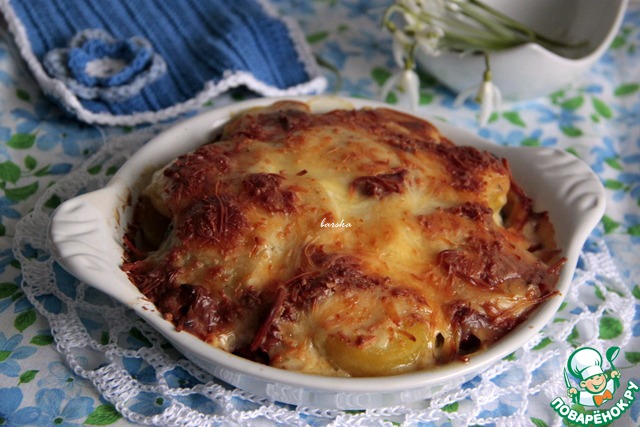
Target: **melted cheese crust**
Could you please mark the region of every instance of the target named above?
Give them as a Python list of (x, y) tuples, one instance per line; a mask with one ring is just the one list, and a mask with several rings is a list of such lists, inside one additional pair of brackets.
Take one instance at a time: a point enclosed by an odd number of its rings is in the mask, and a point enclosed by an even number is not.
[(378, 376), (418, 370), (460, 359), (493, 343), (523, 320), (532, 309), (553, 294), (562, 261), (546, 214), (533, 212), (531, 201), (513, 181), (506, 162), (476, 148), (457, 146), (442, 136), (431, 123), (388, 109), (339, 110), (313, 115), (306, 104), (287, 101), (248, 111), (230, 121), (218, 140), (181, 157), (155, 173), (139, 204), (137, 226), (132, 227), (124, 269), (139, 288), (179, 330), (189, 331), (212, 345), (276, 367), (324, 375), (349, 376)]

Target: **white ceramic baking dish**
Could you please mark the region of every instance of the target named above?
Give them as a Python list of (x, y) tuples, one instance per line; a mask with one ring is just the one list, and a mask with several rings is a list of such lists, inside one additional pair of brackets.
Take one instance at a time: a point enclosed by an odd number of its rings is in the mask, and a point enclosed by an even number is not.
[[(486, 351), (472, 355), (468, 363), (455, 362), (433, 370), (387, 377), (365, 378), (333, 378), (287, 371), (259, 364), (212, 347), (189, 333), (177, 331), (136, 288), (121, 269), (123, 254), (122, 238), (132, 213), (132, 206), (138, 195), (136, 184), (143, 173), (161, 167), (177, 156), (211, 140), (221, 126), (237, 113), (248, 108), (272, 103), (275, 99), (258, 99), (239, 103), (211, 111), (178, 124), (151, 140), (127, 161), (103, 189), (78, 196), (61, 204), (51, 218), (49, 233), (55, 258), (67, 270), (81, 280), (109, 295), (133, 310), (156, 329), (188, 358), (221, 380), (257, 395), (292, 404), (328, 408), (357, 409), (402, 404), (427, 398), (436, 391), (459, 384), (522, 346), (552, 319), (569, 287), (584, 242), (603, 214), (605, 201), (604, 190), (599, 180), (586, 164), (573, 155), (553, 148), (519, 148), (499, 146), (440, 121), (433, 121), (443, 134), (460, 145), (471, 145), (508, 159), (516, 179), (534, 201), (536, 210), (547, 210), (556, 229), (558, 242), (568, 260), (559, 278), (558, 289), (562, 295), (547, 300), (522, 324)], [(307, 102), (316, 113), (335, 108), (390, 106), (366, 100), (323, 97), (295, 98)]]

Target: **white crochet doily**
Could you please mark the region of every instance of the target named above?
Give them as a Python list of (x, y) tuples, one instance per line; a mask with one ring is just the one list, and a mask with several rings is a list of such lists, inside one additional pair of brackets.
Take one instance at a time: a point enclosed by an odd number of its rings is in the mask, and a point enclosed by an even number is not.
[[(104, 185), (116, 169), (138, 148), (152, 136), (153, 132), (145, 130), (113, 139), (84, 165), (47, 189), (34, 208), (17, 226), (13, 252), (22, 266), (24, 292), (39, 312), (49, 320), (57, 348), (76, 374), (91, 381), (105, 400), (110, 401), (128, 420), (145, 424), (171, 426), (247, 425), (249, 420), (262, 425), (416, 425), (420, 424), (461, 426), (494, 424), (500, 426), (539, 425), (561, 425), (562, 419), (551, 410), (550, 403), (555, 397), (567, 395), (562, 372), (569, 355), (576, 347), (590, 346), (602, 352), (614, 345), (624, 348), (631, 338), (631, 325), (635, 303), (629, 289), (622, 281), (603, 241), (593, 236), (585, 246), (571, 290), (556, 318), (525, 346), (466, 383), (458, 390), (443, 392), (415, 405), (364, 411), (321, 410), (307, 407), (294, 407), (268, 401), (221, 383), (182, 357), (157, 333), (124, 307), (68, 275), (51, 258), (46, 229), (52, 209), (45, 203), (53, 197), (64, 200)], [(621, 333), (607, 334), (607, 325), (614, 325)], [(155, 402), (154, 412), (140, 402)]]

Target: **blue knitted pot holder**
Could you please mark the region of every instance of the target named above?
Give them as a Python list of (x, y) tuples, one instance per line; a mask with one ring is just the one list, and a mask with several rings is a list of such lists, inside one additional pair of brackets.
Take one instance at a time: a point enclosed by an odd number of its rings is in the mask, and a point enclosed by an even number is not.
[(262, 96), (278, 96), (320, 93), (325, 89), (326, 81), (320, 74), (302, 33), (294, 22), (278, 16), (267, 0), (34, 0), (0, 0), (0, 6), (22, 55), (44, 92), (56, 100), (69, 112), (84, 122), (117, 125), (130, 125), (160, 121), (191, 111), (232, 88), (243, 86)]

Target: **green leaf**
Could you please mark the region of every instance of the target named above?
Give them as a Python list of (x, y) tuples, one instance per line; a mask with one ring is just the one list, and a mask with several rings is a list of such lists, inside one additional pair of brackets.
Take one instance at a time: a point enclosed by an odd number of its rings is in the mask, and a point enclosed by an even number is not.
[(522, 146), (531, 147), (535, 147), (540, 146), (540, 142), (539, 139), (535, 138), (525, 138), (521, 143)]
[(17, 316), (14, 321), (14, 325), (21, 333), (30, 326), (36, 321), (36, 313), (34, 309), (28, 309)]
[(580, 336), (578, 329), (574, 325), (574, 327), (571, 333), (569, 334), (567, 338), (567, 342), (572, 343), (570, 344), (575, 345), (575, 342)]
[(623, 327), (622, 323), (618, 319), (611, 317), (603, 317), (600, 322), (600, 328), (599, 339), (612, 339), (619, 336), (623, 331)]
[(8, 282), (3, 282), (5, 283), (0, 283), (0, 299), (6, 298), (12, 295), (17, 291), (18, 287), (16, 284)]
[(16, 97), (21, 100), (28, 102), (30, 101), (30, 96), (28, 92), (22, 89), (18, 88), (16, 91)]
[(533, 350), (539, 350), (547, 346), (552, 343), (552, 340), (550, 338), (546, 337), (544, 339), (540, 341), (537, 345), (533, 347)]
[(29, 170), (34, 170), (37, 165), (37, 160), (33, 157), (31, 155), (27, 155), (24, 160), (25, 167)]
[(129, 332), (130, 336), (131, 336), (139, 341), (140, 341), (146, 346), (151, 348), (152, 344), (148, 339), (138, 328), (134, 327), (132, 327)]
[(565, 101), (560, 104), (562, 108), (572, 110), (576, 110), (581, 107), (584, 103), (584, 97), (582, 95), (571, 98)]
[(617, 96), (627, 96), (633, 94), (639, 90), (640, 88), (640, 83), (626, 83), (628, 84), (623, 84), (617, 87), (614, 91), (614, 95)]
[(116, 166), (111, 166), (107, 169), (106, 174), (107, 176), (111, 176), (115, 174), (118, 170), (119, 168)]
[(621, 182), (616, 180), (611, 179), (607, 179), (604, 183), (605, 188), (613, 190), (620, 190), (624, 188), (624, 183)]
[(619, 160), (618, 158), (608, 158), (606, 159), (605, 160), (605, 164), (606, 163), (612, 168), (621, 171), (623, 170), (623, 167), (620, 165)]
[(50, 335), (35, 335), (30, 341), (30, 343), (36, 345), (43, 346), (51, 344), (54, 340), (52, 336)]
[(12, 135), (7, 143), (8, 146), (15, 149), (28, 149), (32, 147), (34, 143), (36, 138), (34, 134), (17, 133)]
[(612, 293), (617, 295), (621, 297), (625, 297), (624, 296), (623, 292), (616, 289), (610, 288), (611, 287), (606, 287), (606, 289), (608, 293)]
[(316, 33), (310, 34), (306, 37), (307, 43), (312, 44), (317, 43), (327, 38), (329, 34), (327, 31), (321, 31)]
[(427, 105), (432, 103), (434, 98), (434, 95), (430, 93), (420, 93), (420, 97), (419, 104), (422, 105)]
[(5, 189), (5, 193), (6, 197), (13, 201), (21, 201), (25, 200), (36, 193), (39, 187), (38, 182), (34, 182), (25, 186), (9, 189)]
[(564, 96), (564, 91), (562, 90), (560, 90), (550, 94), (550, 98), (553, 104), (557, 105)]
[[(232, 99), (236, 101), (241, 101), (246, 99), (246, 94), (240, 90), (235, 90), (230, 93)], [(127, 131), (131, 131), (135, 130), (135, 127), (127, 127), (123, 128)]]
[(573, 137), (578, 137), (583, 135), (583, 131), (578, 128), (567, 126), (563, 126), (562, 125), (561, 130), (566, 136)]
[(620, 227), (620, 223), (614, 220), (610, 217), (606, 215), (604, 215), (602, 219), (602, 222), (605, 230), (605, 234), (607, 234), (611, 233)]
[(503, 358), (503, 360), (508, 361), (512, 361), (517, 359), (515, 352), (513, 352)]
[(625, 37), (620, 36), (616, 36), (612, 42), (610, 46), (611, 49), (618, 49), (622, 47), (623, 47), (626, 42), (626, 41)]
[(100, 341), (101, 345), (105, 345), (109, 344), (110, 337), (109, 336), (109, 332), (107, 331), (103, 331), (100, 337)]
[(37, 370), (29, 370), (22, 373), (19, 378), (19, 384), (25, 384), (31, 382), (39, 371)]
[(11, 354), (12, 352), (8, 350), (0, 350), (0, 362), (2, 362), (6, 360)]
[(51, 165), (47, 165), (43, 167), (34, 172), (34, 174), (36, 177), (40, 177), (45, 176), (48, 174), (49, 174), (50, 166)]
[[(348, 24), (344, 23), (342, 23), (336, 28), (337, 32), (341, 33), (349, 30), (350, 28), (350, 26)], [(328, 2), (331, 7), (334, 7), (335, 5), (339, 0), (331, 0)]]
[(604, 296), (600, 288), (595, 288), (594, 293), (597, 298), (601, 300), (604, 300)]
[(398, 99), (396, 94), (394, 93), (396, 92), (391, 91), (387, 96), (385, 100), (385, 102), (389, 103), (390, 104), (396, 104), (398, 103)]
[(635, 237), (638, 236), (640, 236), (640, 225), (633, 225), (635, 226), (630, 226), (627, 230), (628, 234)]
[(625, 352), (625, 357), (628, 362), (633, 364), (637, 364), (640, 363), (640, 352)]
[(391, 74), (389, 70), (385, 68), (378, 67), (374, 67), (371, 72), (371, 76), (378, 86), (382, 86), (390, 76)]
[(112, 404), (102, 404), (95, 409), (87, 418), (84, 422), (84, 424), (102, 426), (112, 424), (119, 420), (122, 416), (115, 408)]
[(21, 171), (19, 167), (14, 163), (10, 161), (6, 161), (1, 163), (0, 164), (0, 180), (7, 182), (16, 183), (20, 179), (21, 175)]
[(568, 147), (565, 151), (579, 158), (580, 158), (579, 154), (575, 148), (571, 147), (569, 149)]
[(542, 420), (537, 418), (531, 417), (530, 419), (534, 426), (537, 427), (548, 427), (548, 425)]
[(101, 165), (97, 165), (92, 167), (88, 169), (87, 168), (87, 172), (92, 175), (96, 175), (97, 174), (101, 171), (102, 167)]
[(636, 285), (633, 290), (632, 293), (633, 295), (636, 299), (640, 299), (640, 286)]
[(453, 402), (453, 403), (446, 405), (440, 409), (442, 409), (442, 411), (449, 413), (457, 412), (459, 407), (459, 403), (457, 402)]
[(517, 126), (524, 127), (526, 127), (526, 123), (522, 120), (518, 112), (514, 111), (511, 111), (503, 113), (503, 117), (509, 121), (511, 123)]
[(613, 116), (613, 112), (609, 105), (602, 100), (598, 98), (593, 98), (592, 103), (595, 110), (599, 115), (607, 119), (611, 119)]
[(61, 200), (59, 196), (54, 194), (43, 204), (47, 208), (54, 209), (58, 207), (61, 203)]

